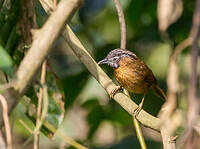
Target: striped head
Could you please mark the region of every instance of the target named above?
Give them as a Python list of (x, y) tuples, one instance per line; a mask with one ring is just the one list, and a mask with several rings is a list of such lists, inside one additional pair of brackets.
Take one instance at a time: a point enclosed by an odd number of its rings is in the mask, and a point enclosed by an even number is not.
[(119, 49), (115, 49), (110, 52), (104, 59), (98, 62), (98, 64), (107, 64), (112, 67), (116, 69), (117, 68), (119, 67), (119, 62), (121, 58), (125, 57), (129, 57), (135, 59), (138, 57), (133, 53), (127, 50), (118, 48)]

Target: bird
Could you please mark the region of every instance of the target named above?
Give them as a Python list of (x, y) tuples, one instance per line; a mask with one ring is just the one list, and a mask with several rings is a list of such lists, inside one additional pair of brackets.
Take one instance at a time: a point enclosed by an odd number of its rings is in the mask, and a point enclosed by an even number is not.
[(157, 81), (151, 69), (139, 58), (132, 52), (126, 49), (117, 48), (117, 49), (112, 50), (104, 59), (98, 62), (99, 66), (101, 64), (107, 64), (113, 68), (114, 68), (114, 75), (116, 79), (119, 84), (119, 86), (111, 92), (111, 98), (113, 98), (117, 91), (124, 89), (125, 89), (130, 92), (135, 93), (142, 94), (144, 95), (141, 102), (138, 107), (135, 111), (135, 115), (138, 115), (142, 108), (144, 102), (144, 98), (149, 89), (151, 88), (156, 94), (158, 96), (165, 100), (167, 98), (165, 94), (162, 89), (158, 86)]

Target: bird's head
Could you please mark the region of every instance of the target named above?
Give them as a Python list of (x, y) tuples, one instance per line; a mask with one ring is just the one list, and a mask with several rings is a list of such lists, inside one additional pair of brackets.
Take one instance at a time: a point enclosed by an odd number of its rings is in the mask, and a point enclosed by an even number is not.
[(133, 53), (127, 50), (118, 48), (119, 49), (115, 49), (110, 52), (104, 59), (98, 62), (98, 64), (107, 64), (112, 67), (116, 69), (117, 68), (119, 67), (119, 60), (120, 62), (121, 58), (126, 57), (132, 58), (134, 59), (138, 57)]

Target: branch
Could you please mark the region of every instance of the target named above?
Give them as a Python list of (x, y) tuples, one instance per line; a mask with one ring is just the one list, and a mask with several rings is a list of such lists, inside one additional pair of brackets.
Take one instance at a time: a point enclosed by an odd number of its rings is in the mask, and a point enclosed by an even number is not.
[[(75, 54), (79, 59), (86, 67), (88, 70), (99, 83), (107, 92), (109, 95), (116, 87), (116, 86), (112, 81), (106, 74), (98, 65), (93, 58), (92, 58), (84, 47), (76, 36), (71, 30), (69, 26), (66, 26), (66, 27), (62, 34), (64, 38)], [(130, 115), (134, 116), (134, 112), (138, 106), (138, 105), (134, 103), (131, 99), (122, 93), (116, 93), (114, 97), (114, 100), (124, 108)], [(141, 110), (141, 111), (137, 117), (137, 118), (144, 126), (149, 127), (155, 130), (159, 131), (160, 121), (161, 120), (151, 115), (143, 110)]]
[(163, 127), (162, 125), (161, 130), (161, 134), (162, 138), (163, 146), (164, 149), (175, 149), (175, 140), (172, 140), (171, 135), (168, 131), (168, 128), (167, 127)]
[[(42, 86), (40, 89), (39, 94), (38, 105), (37, 110), (36, 125), (34, 133), (34, 149), (38, 149), (39, 147), (39, 135), (40, 129), (42, 125), (42, 124), (48, 110), (48, 98), (47, 96), (47, 100), (44, 95), (47, 94), (47, 90), (45, 85), (46, 75), (46, 66), (47, 61), (45, 60), (42, 65), (41, 73), (41, 77), (40, 82)], [(42, 108), (42, 103), (44, 106), (44, 108)], [(41, 114), (41, 112), (42, 110), (42, 113), (46, 113), (45, 114)], [(44, 117), (40, 116), (42, 115), (45, 115)], [(47, 104), (44, 104), (45, 103)]]
[(120, 24), (121, 36), (121, 41), (120, 48), (122, 49), (126, 49), (126, 26), (124, 16), (123, 10), (120, 4), (119, 0), (113, 0), (118, 14)]
[[(175, 48), (174, 52), (170, 58), (168, 73), (167, 77), (168, 95), (168, 99), (166, 103), (162, 106), (161, 120), (164, 120), (163, 125), (161, 128), (161, 134), (162, 134), (162, 129), (164, 129), (163, 133), (167, 133), (170, 136), (174, 134), (175, 128), (170, 128), (170, 123), (173, 115), (172, 115), (176, 107), (176, 101), (177, 99), (176, 94), (178, 90), (179, 86), (178, 87), (179, 81), (178, 77), (179, 77), (178, 73), (177, 59), (182, 50), (192, 45), (193, 44), (192, 56), (193, 55), (191, 67), (192, 68), (191, 73), (192, 71), (190, 78), (190, 86), (194, 86), (193, 87), (189, 87), (189, 101), (188, 120), (188, 124), (191, 129), (186, 129), (191, 132), (192, 127), (193, 127), (192, 123), (194, 123), (198, 112), (198, 103), (196, 99), (196, 90), (197, 74), (196, 70), (197, 66), (197, 62), (198, 50), (197, 43), (199, 30), (200, 18), (200, 4), (199, 0), (197, 0), (196, 8), (193, 17), (193, 25), (192, 25), (189, 37), (187, 38), (182, 42)], [(170, 148), (174, 148), (174, 142), (173, 141)], [(188, 132), (184, 133), (188, 136), (191, 136)], [(165, 146), (169, 145), (169, 143), (165, 141)], [(189, 137), (184, 136), (180, 138), (186, 138), (184, 140)], [(181, 142), (183, 142), (183, 139), (182, 140)], [(165, 137), (167, 136), (161, 135), (164, 136)]]
[(3, 116), (5, 127), (6, 133), (7, 145), (7, 149), (12, 149), (12, 141), (11, 130), (9, 122), (8, 111), (8, 105), (6, 100), (5, 97), (0, 94), (0, 101), (2, 106), (3, 112)]
[(54, 42), (57, 38), (63, 26), (70, 21), (71, 18), (80, 5), (80, 0), (64, 0), (66, 1), (61, 1), (58, 6), (54, 13), (52, 13), (52, 14), (44, 25), (40, 30), (34, 30), (33, 34), (34, 36), (34, 40), (32, 44), (32, 46), (29, 50), (26, 56), (21, 63), (17, 72), (17, 83), (15, 89), (20, 92), (18, 93), (23, 93), (26, 89), (28, 82), (29, 84), (40, 67), (42, 63), (45, 58), (49, 53)]
[(189, 90), (188, 103), (188, 107), (187, 118), (188, 122), (187, 125), (189, 134), (190, 134), (188, 138), (189, 142), (188, 140), (186, 146), (187, 149), (192, 148), (193, 148), (193, 137), (192, 139), (193, 133), (193, 127), (197, 119), (197, 118), (199, 111), (199, 104), (197, 96), (197, 82), (198, 82), (197, 78), (197, 74), (198, 56), (199, 47), (198, 43), (199, 37), (200, 17), (200, 0), (196, 0), (195, 11), (193, 17), (193, 22), (192, 27), (191, 34), (190, 34), (193, 39), (192, 47), (190, 57), (191, 55), (190, 62), (190, 69), (189, 86)]
[[(76, 36), (71, 30), (69, 26), (67, 26), (65, 30), (64, 30), (62, 34), (64, 38), (68, 43), (71, 48), (75, 54), (80, 60), (87, 68), (90, 72), (102, 86), (103, 87), (105, 88), (108, 93), (108, 94), (114, 89), (112, 88), (116, 88), (116, 85), (112, 83), (112, 81), (97, 64), (87, 51), (83, 46), (79, 40)], [(115, 100), (128, 112), (133, 116), (134, 120), (134, 124), (136, 124), (138, 128), (139, 127), (139, 123), (138, 122), (134, 117), (134, 112), (137, 107), (137, 105), (129, 98), (123, 94), (121, 93), (117, 93), (114, 97)], [(158, 118), (154, 117), (142, 110), (137, 117), (144, 126), (149, 127), (155, 130), (159, 131), (159, 127), (160, 121)], [(51, 10), (54, 8), (46, 5), (43, 0), (40, 0), (40, 2), (47, 13), (51, 13)], [(141, 145), (146, 146), (144, 140), (142, 144), (141, 142)], [(141, 134), (141, 130), (136, 128)], [(126, 35), (126, 32), (123, 33)], [(139, 139), (140, 141), (143, 139)], [(124, 19), (123, 17), (122, 21)], [(99, 70), (99, 72), (96, 71)]]
[(140, 143), (141, 149), (147, 149), (146, 145), (142, 132), (140, 125), (137, 119), (135, 118), (137, 117), (133, 117), (133, 122), (136, 132), (138, 139)]
[[(81, 4), (82, 0), (62, 0), (58, 5), (57, 9), (52, 14), (44, 25), (40, 30), (35, 30), (34, 33), (34, 40), (32, 44), (32, 46), (29, 50), (27, 54), (21, 63), (17, 72), (17, 76), (16, 85), (12, 88), (7, 89), (3, 94), (6, 99), (7, 99), (8, 104), (8, 108), (9, 114), (15, 106), (17, 102), (17, 98), (19, 98), (23, 95), (25, 90), (34, 78), (43, 61), (45, 58), (49, 53), (52, 45), (58, 36), (64, 25), (69, 22), (71, 18), (74, 14)], [(1, 129), (3, 123), (2, 118), (1, 116), (0, 118), (0, 127)], [(0, 108), (0, 112), (1, 114), (1, 110)]]
[[(52, 125), (46, 121), (44, 121), (44, 126), (46, 127), (52, 132), (65, 142), (68, 144), (69, 144), (75, 148), (80, 149), (88, 149), (88, 148), (80, 144), (69, 137), (65, 136), (63, 133), (58, 130)], [(32, 134), (33, 134), (33, 132), (21, 119), (19, 122)], [(24, 147), (25, 148), (27, 144), (28, 144), (30, 139), (32, 139), (32, 137), (28, 137), (30, 138), (28, 139), (26, 144), (23, 145)]]
[(44, 122), (45, 127), (46, 127), (56, 135), (59, 137), (65, 142), (73, 146), (78, 149), (88, 149), (88, 148), (80, 144), (69, 137), (66, 136), (61, 132), (55, 128), (54, 127), (54, 126), (49, 123), (45, 121)]
[[(68, 25), (67, 25), (65, 29), (63, 30), (62, 35), (65, 40), (71, 48), (71, 49), (79, 59), (86, 67), (88, 70), (93, 76), (107, 92), (109, 95), (112, 91), (112, 90), (116, 88), (116, 86), (112, 81), (106, 74), (99, 66), (95, 61), (90, 55), (84, 47), (76, 36), (72, 31)], [(160, 119), (153, 116), (143, 110), (142, 109), (137, 117), (137, 119), (145, 126), (151, 128), (157, 131), (159, 131), (160, 123)], [(134, 111), (137, 109), (138, 105), (133, 102), (130, 98), (125, 95), (121, 93), (116, 93), (114, 97), (114, 100), (120, 104), (130, 115), (134, 116)], [(49, 7), (42, 1), (44, 0), (40, 0), (40, 2), (47, 13), (51, 13), (51, 10), (53, 9), (50, 5)]]
[(188, 112), (188, 126), (191, 127), (192, 127), (196, 119), (198, 112), (198, 105), (199, 103), (197, 97), (197, 71), (198, 55), (198, 51), (199, 49), (198, 44), (199, 36), (200, 18), (200, 0), (196, 0), (196, 6), (193, 18), (193, 23), (191, 32), (191, 36), (193, 39), (193, 41), (191, 51), (191, 66), (189, 82), (189, 98), (188, 105), (189, 103)]
[[(121, 46), (120, 44), (121, 49), (126, 49), (126, 27), (124, 15), (122, 7), (119, 1), (120, 0), (113, 0), (118, 14), (120, 24), (121, 36)], [(136, 118), (136, 116), (133, 116), (133, 121), (136, 131), (137, 136), (140, 143), (142, 149), (146, 149), (146, 144), (143, 136), (142, 133), (139, 122), (138, 121)], [(127, 90), (124, 90), (124, 93), (130, 98), (129, 94)]]

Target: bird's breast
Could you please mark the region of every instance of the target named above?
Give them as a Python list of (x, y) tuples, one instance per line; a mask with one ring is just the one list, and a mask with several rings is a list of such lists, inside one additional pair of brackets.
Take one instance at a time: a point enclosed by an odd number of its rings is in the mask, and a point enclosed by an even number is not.
[(145, 72), (143, 70), (142, 65), (139, 65), (132, 61), (124, 60), (120, 62), (120, 66), (114, 71), (115, 77), (118, 82), (120, 85), (121, 86), (127, 90), (133, 93), (146, 93), (149, 87), (149, 86), (144, 80), (144, 76)]

